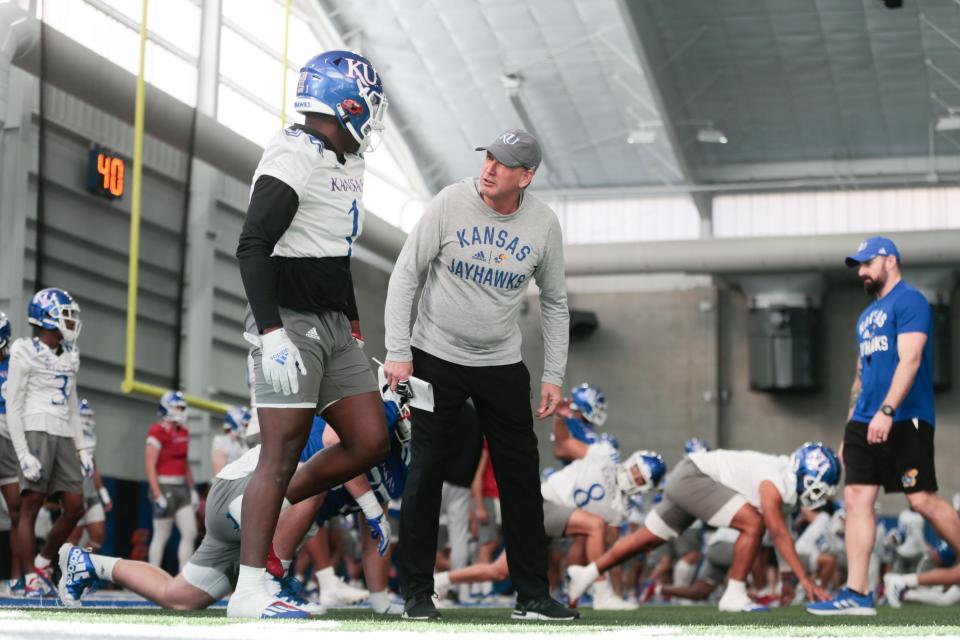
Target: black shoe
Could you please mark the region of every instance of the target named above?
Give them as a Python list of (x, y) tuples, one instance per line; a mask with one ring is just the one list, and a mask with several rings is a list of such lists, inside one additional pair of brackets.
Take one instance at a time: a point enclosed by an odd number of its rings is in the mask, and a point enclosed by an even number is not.
[(524, 603), (518, 602), (512, 613), (512, 619), (519, 620), (564, 622), (579, 619), (579, 612), (565, 607), (555, 600), (548, 596), (530, 600)]
[(435, 621), (439, 620), (441, 616), (433, 601), (432, 594), (428, 592), (411, 597), (406, 600), (403, 613), (401, 618), (412, 620)]

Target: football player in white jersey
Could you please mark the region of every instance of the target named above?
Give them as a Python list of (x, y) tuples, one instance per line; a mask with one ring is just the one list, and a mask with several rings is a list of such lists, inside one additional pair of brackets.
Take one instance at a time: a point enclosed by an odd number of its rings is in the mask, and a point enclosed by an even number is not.
[(567, 569), (570, 580), (569, 597), (573, 600), (583, 594), (599, 575), (632, 556), (652, 549), (677, 536), (699, 518), (711, 526), (732, 528), (741, 532), (736, 542), (727, 587), (719, 603), (720, 611), (749, 612), (768, 610), (753, 602), (747, 594), (745, 581), (766, 529), (772, 538), (776, 548), (811, 600), (825, 600), (829, 597), (825, 591), (813, 584), (797, 554), (783, 511), (799, 500), (803, 506), (814, 508), (821, 505), (836, 491), (840, 478), (840, 463), (834, 452), (821, 443), (807, 443), (795, 451), (791, 457), (770, 455), (752, 451), (697, 451), (681, 461), (667, 480), (663, 500), (648, 515), (641, 529), (620, 540), (597, 561), (587, 566), (572, 566)]
[[(12, 346), (5, 392), (9, 433), (20, 465), (21, 515), (17, 531), (21, 565), (25, 570), (25, 594), (30, 595), (51, 595), (56, 591), (50, 579), (50, 564), (62, 543), (66, 540), (84, 513), (82, 478), (93, 476), (93, 452), (85, 446), (76, 388), (79, 357), (76, 342), (81, 328), (79, 306), (67, 292), (56, 288), (47, 288), (36, 293), (28, 306), (28, 322), (34, 326), (34, 337), (17, 339)], [(39, 511), (48, 495), (59, 493), (62, 511), (49, 534), (44, 549), (34, 557), (36, 544), (34, 526)]]
[(5, 502), (11, 523), (10, 547), (11, 579), (9, 583), (14, 591), (21, 591), (23, 587), (16, 534), (20, 512), (19, 463), (13, 445), (10, 439), (6, 421), (6, 403), (4, 397), (4, 384), (7, 380), (12, 327), (6, 315), (0, 311), (0, 495)]
[[(92, 477), (84, 478), (83, 489), (85, 505), (85, 513), (68, 539), (72, 544), (79, 544), (85, 531), (87, 538), (81, 545), (95, 552), (99, 550), (103, 543), (105, 536), (105, 525), (106, 513), (112, 509), (112, 500), (107, 488), (103, 483), (97, 466), (94, 462)], [(88, 400), (81, 398), (79, 408), (84, 437), (84, 447), (95, 453), (96, 442), (96, 430), (95, 413)]]
[[(637, 451), (621, 464), (614, 448), (608, 442), (600, 442), (589, 446), (586, 455), (564, 468), (549, 475), (542, 483), (541, 490), (544, 502), (544, 528), (548, 537), (576, 536), (584, 538), (587, 558), (592, 561), (598, 559), (604, 548), (604, 525), (620, 525), (627, 520), (627, 501), (629, 496), (653, 490), (662, 480), (666, 472), (666, 464), (658, 453), (647, 451)], [(507, 553), (502, 553), (493, 563), (480, 563), (453, 571), (434, 574), (435, 591), (442, 593), (452, 584), (486, 581), (501, 581), (509, 575)], [(594, 586), (594, 608), (604, 610), (636, 609), (636, 605), (625, 601), (616, 594), (605, 577), (597, 575)]]
[(211, 446), (211, 455), (212, 473), (215, 477), (224, 466), (238, 459), (247, 451), (246, 439), (246, 431), (251, 419), (250, 411), (245, 407), (234, 406), (227, 411), (224, 422), (222, 433), (215, 436)]
[[(236, 253), (249, 306), (245, 321), (245, 337), (253, 346), (256, 400), (262, 447), (259, 461), (244, 498), (241, 561), (237, 588), (228, 606), (228, 616), (260, 618), (273, 600), (265, 591), (263, 578), (267, 553), (284, 494), (294, 503), (350, 479), (384, 459), (390, 450), (377, 383), (359, 344), (360, 328), (350, 268), (353, 245), (363, 228), (364, 151), (370, 150), (382, 130), (387, 104), (379, 75), (368, 59), (349, 51), (329, 51), (314, 57), (301, 69), (294, 108), (305, 115), (305, 123), (278, 131), (267, 145), (253, 178), (250, 203)], [(323, 451), (291, 482), (298, 458), (317, 411), (341, 437), (341, 443)]]

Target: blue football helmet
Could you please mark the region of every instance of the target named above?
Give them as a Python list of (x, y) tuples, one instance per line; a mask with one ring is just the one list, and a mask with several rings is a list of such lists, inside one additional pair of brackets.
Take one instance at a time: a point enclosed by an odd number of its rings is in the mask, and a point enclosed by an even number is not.
[(60, 331), (63, 341), (70, 343), (75, 342), (80, 334), (81, 324), (79, 317), (80, 307), (69, 293), (59, 288), (52, 287), (36, 292), (28, 306), (28, 323), (46, 329)]
[(252, 418), (250, 411), (246, 406), (233, 406), (226, 412), (224, 424), (223, 425), (224, 431), (230, 431), (237, 434), (242, 437), (244, 434), (248, 425)]
[(941, 567), (951, 567), (957, 563), (957, 553), (941, 538), (933, 548), (933, 559), (936, 564)]
[(596, 387), (586, 383), (585, 382), (572, 390), (571, 397), (571, 408), (575, 409), (580, 412), (589, 423), (596, 427), (602, 427), (606, 420), (607, 416), (607, 409), (605, 397), (601, 391)]
[(79, 413), (82, 418), (92, 418), (96, 415), (91, 405), (88, 400), (84, 398), (80, 400), (79, 405)]
[(702, 451), (706, 452), (710, 451), (710, 446), (703, 438), (695, 437), (686, 441), (684, 445), (684, 452), (687, 456), (692, 453)]
[(335, 117), (343, 128), (347, 130), (360, 145), (360, 152), (374, 150), (384, 129), (384, 121), (388, 105), (379, 75), (368, 59), (354, 52), (337, 50), (322, 53), (310, 59), (300, 70), (294, 109), (301, 114), (318, 113)]
[[(622, 493), (629, 495), (648, 492), (657, 487), (666, 475), (667, 465), (659, 453), (651, 451), (642, 450), (634, 453), (623, 462), (617, 466), (616, 475), (617, 484)], [(644, 481), (639, 484), (632, 471), (635, 466), (638, 470)]]
[(825, 504), (828, 499), (836, 493), (841, 478), (841, 464), (834, 451), (821, 442), (807, 442), (797, 449), (791, 456), (793, 468), (796, 475), (798, 497), (802, 506), (815, 509)]
[(181, 391), (166, 391), (161, 398), (158, 409), (158, 414), (162, 420), (184, 424), (186, 420), (187, 403)]
[(12, 334), (12, 329), (11, 324), (7, 316), (2, 312), (0, 312), (0, 359), (6, 356)]

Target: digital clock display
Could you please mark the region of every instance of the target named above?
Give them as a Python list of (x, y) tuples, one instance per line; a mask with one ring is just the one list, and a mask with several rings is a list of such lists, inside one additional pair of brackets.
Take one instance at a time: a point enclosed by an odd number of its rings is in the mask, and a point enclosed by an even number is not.
[(123, 197), (125, 186), (125, 161), (116, 153), (106, 148), (97, 146), (92, 149), (89, 153), (87, 187), (93, 193), (112, 199), (119, 199)]

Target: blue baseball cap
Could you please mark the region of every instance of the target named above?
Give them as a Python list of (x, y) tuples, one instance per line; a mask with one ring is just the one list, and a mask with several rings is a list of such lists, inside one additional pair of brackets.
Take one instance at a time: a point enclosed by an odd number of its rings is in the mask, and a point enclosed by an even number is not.
[(865, 239), (859, 246), (856, 253), (846, 257), (845, 263), (849, 267), (859, 266), (861, 263), (866, 262), (877, 256), (888, 256), (892, 255), (896, 257), (899, 264), (901, 255), (893, 241), (885, 237), (879, 236), (876, 236)]

